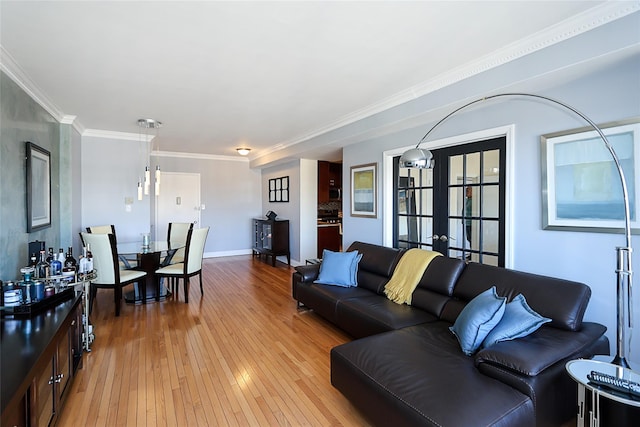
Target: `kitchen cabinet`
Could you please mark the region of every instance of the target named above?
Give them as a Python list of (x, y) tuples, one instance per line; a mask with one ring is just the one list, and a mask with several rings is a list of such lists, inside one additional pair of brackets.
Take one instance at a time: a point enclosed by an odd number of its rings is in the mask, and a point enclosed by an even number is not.
[(253, 219), (253, 254), (258, 256), (265, 255), (265, 257), (271, 257), (271, 263), (275, 268), (276, 257), (282, 255), (286, 256), (288, 265), (290, 265), (289, 221), (285, 220)]
[(336, 252), (341, 250), (342, 242), (342, 237), (340, 233), (340, 224), (328, 224), (324, 225), (318, 225), (317, 242), (317, 254), (318, 258), (322, 258), (323, 250), (326, 249)]
[(76, 338), (82, 335), (82, 295), (78, 295), (30, 318), (18, 319), (2, 318), (2, 330), (1, 345), (2, 381), (1, 388), (2, 414), (0, 426), (45, 426), (54, 425), (61, 410), (71, 384), (76, 369), (81, 366), (82, 340)]
[(332, 201), (339, 201), (343, 198), (341, 194), (342, 188), (342, 164), (324, 161), (318, 161), (318, 203), (324, 203)]

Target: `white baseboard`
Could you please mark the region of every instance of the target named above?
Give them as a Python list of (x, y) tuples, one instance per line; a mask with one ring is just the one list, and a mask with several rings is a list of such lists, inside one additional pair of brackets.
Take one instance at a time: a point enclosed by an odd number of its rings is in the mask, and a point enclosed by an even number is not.
[[(234, 256), (245, 255), (249, 255), (253, 254), (252, 249), (240, 249), (242, 250), (224, 251), (210, 252), (206, 252), (203, 254), (203, 258), (212, 258)], [(297, 260), (291, 259), (291, 266), (295, 267), (296, 266), (303, 265), (304, 263)], [(279, 256), (276, 260), (286, 263), (286, 256)]]
[(224, 251), (210, 252), (206, 252), (203, 254), (203, 258), (212, 258), (243, 255), (248, 255), (252, 254), (252, 250), (250, 249), (240, 249), (242, 250)]

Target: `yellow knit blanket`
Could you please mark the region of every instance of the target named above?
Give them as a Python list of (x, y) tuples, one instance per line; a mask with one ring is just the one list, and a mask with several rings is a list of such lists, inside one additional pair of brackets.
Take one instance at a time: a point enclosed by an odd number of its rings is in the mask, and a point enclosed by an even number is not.
[(399, 304), (406, 304), (411, 305), (412, 294), (418, 284), (430, 262), (436, 257), (442, 255), (438, 252), (425, 250), (414, 248), (408, 250), (401, 258), (390, 280), (385, 286), (384, 292), (387, 297), (392, 301)]

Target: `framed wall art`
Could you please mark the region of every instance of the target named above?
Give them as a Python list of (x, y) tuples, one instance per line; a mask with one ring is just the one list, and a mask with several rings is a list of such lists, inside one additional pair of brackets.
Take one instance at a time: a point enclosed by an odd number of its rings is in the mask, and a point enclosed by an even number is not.
[(51, 225), (51, 175), (50, 152), (30, 142), (26, 142), (26, 191), (27, 231), (28, 233), (52, 226)]
[(269, 185), (269, 202), (289, 202), (289, 176), (279, 178), (269, 179), (268, 183)]
[[(615, 162), (599, 134), (591, 128), (583, 128), (541, 136), (542, 159), (543, 228), (553, 230), (608, 232), (624, 228), (624, 202), (621, 181)], [(634, 119), (609, 123), (600, 126), (616, 154), (625, 177), (628, 191), (632, 232), (637, 235), (640, 230), (638, 215), (640, 197), (638, 183), (640, 168), (640, 117)]]
[(362, 217), (377, 218), (377, 188), (376, 190), (377, 176), (376, 171), (377, 167), (377, 163), (351, 166), (351, 216), (358, 217)]

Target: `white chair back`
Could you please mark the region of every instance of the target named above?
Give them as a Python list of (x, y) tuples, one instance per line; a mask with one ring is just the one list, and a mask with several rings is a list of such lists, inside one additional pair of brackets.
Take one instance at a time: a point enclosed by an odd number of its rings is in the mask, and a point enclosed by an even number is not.
[(187, 238), (188, 233), (193, 227), (193, 223), (183, 223), (173, 222), (169, 224), (168, 233), (168, 238), (167, 238), (169, 245), (173, 248), (177, 247), (181, 248), (177, 250), (173, 256), (173, 259), (180, 263), (184, 259), (185, 253), (185, 249)]
[(112, 241), (115, 245), (115, 239), (112, 234), (104, 234), (86, 233), (81, 233), (84, 243), (90, 246), (93, 257), (93, 264), (97, 275), (95, 283), (100, 284), (109, 284), (119, 282), (119, 277), (116, 277), (117, 263), (117, 257), (114, 253), (114, 249), (112, 246)]
[(87, 227), (87, 231), (90, 233), (95, 234), (114, 234), (114, 227), (111, 225), (103, 225), (101, 226), (95, 226)]
[(202, 269), (202, 262), (205, 244), (209, 229), (208, 227), (191, 230), (191, 237), (188, 243), (188, 252), (185, 260), (186, 264), (186, 272), (190, 274)]

